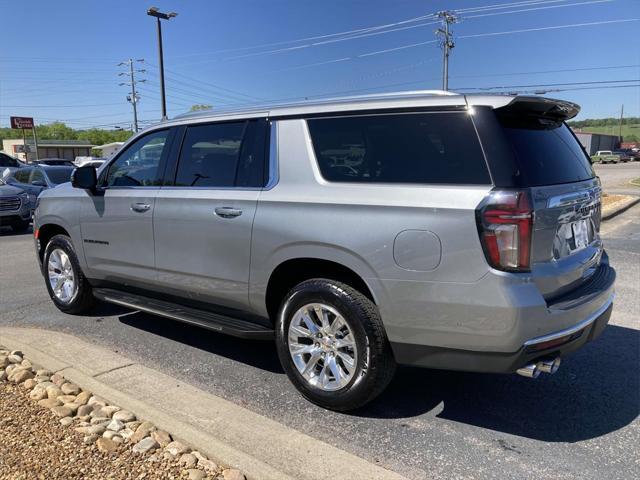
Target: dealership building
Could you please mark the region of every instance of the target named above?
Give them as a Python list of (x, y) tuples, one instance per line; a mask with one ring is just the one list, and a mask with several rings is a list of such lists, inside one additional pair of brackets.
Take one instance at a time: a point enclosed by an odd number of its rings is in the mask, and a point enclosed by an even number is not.
[(589, 155), (593, 155), (600, 150), (614, 150), (618, 148), (620, 144), (620, 137), (613, 135), (585, 132), (575, 129), (574, 133)]
[(36, 159), (53, 158), (59, 158), (74, 161), (77, 156), (90, 156), (93, 146), (89, 141), (83, 140), (38, 140), (37, 158), (36, 154), (34, 144), (32, 140), (27, 142), (27, 148), (25, 148), (25, 144), (23, 139), (6, 139), (2, 141), (3, 151), (7, 154), (18, 158), (24, 161), (31, 161)]

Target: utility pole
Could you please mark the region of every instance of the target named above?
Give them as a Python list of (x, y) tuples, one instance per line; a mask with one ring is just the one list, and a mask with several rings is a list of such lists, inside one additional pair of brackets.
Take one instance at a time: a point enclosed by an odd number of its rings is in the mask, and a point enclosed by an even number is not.
[(621, 108), (619, 126), (619, 143), (622, 144), (622, 131), (623, 121), (624, 105), (622, 105)]
[(169, 20), (177, 16), (176, 12), (163, 13), (156, 7), (150, 7), (147, 11), (147, 15), (155, 17), (157, 21), (157, 36), (158, 42), (159, 64), (160, 87), (162, 120), (167, 120), (165, 89), (164, 69), (163, 50), (162, 31), (161, 20)]
[(441, 11), (436, 14), (442, 20), (442, 28), (437, 29), (435, 34), (442, 37), (441, 45), (443, 49), (443, 82), (442, 90), (448, 91), (448, 65), (450, 50), (454, 48), (455, 44), (452, 38), (452, 33), (450, 30), (450, 25), (457, 22), (458, 20), (457, 16), (452, 11)]
[(135, 62), (144, 62), (144, 59), (138, 59), (136, 60), (130, 59), (121, 63), (117, 66), (129, 66), (129, 72), (119, 72), (119, 76), (130, 76), (130, 82), (123, 82), (118, 85), (122, 86), (125, 85), (131, 87), (131, 91), (127, 96), (127, 100), (132, 104), (134, 121), (133, 124), (133, 129), (134, 133), (138, 133), (138, 127), (137, 104), (140, 99), (140, 97), (136, 90), (136, 83), (145, 83), (146, 79), (136, 80), (135, 75), (137, 73), (144, 73), (147, 71), (143, 69), (135, 69), (134, 66)]

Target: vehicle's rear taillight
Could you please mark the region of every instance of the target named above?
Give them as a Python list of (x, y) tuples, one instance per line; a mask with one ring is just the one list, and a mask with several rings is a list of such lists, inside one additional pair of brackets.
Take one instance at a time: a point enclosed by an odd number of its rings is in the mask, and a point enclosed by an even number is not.
[(531, 243), (534, 216), (529, 195), (526, 191), (514, 191), (500, 190), (492, 192), (481, 204), (477, 212), (478, 225), (480, 237), (487, 260), (493, 268), (506, 271), (530, 271)]

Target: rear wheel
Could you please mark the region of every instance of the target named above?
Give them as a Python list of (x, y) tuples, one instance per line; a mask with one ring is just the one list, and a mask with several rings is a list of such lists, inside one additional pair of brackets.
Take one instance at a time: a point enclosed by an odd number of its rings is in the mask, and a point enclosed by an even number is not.
[(91, 288), (81, 269), (70, 238), (61, 234), (53, 236), (47, 245), (44, 256), (43, 269), (47, 289), (50, 296), (57, 308), (66, 313), (79, 314), (89, 311), (95, 303)]
[(316, 404), (331, 410), (344, 411), (355, 409), (371, 401), (383, 391), (392, 379), (395, 369), (395, 363), (378, 310), (374, 303), (358, 291), (343, 283), (325, 279), (312, 279), (299, 284), (288, 293), (280, 309), (276, 328), (278, 354), (283, 367), (291, 381), (304, 397)]

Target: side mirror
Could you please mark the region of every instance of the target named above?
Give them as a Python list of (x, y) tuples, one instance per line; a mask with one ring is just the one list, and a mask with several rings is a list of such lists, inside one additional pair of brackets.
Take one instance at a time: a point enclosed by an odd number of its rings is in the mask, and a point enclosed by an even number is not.
[(35, 180), (31, 182), (31, 185), (41, 187), (47, 187), (47, 183), (42, 180)]
[(97, 180), (96, 171), (94, 167), (90, 166), (82, 166), (74, 169), (71, 176), (71, 183), (74, 188), (78, 188), (91, 191), (93, 193), (95, 193), (97, 186)]

